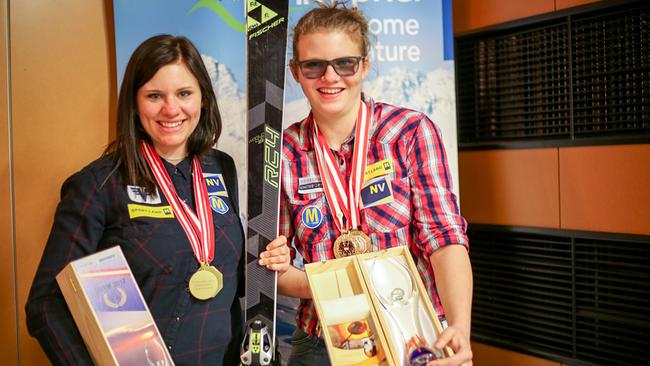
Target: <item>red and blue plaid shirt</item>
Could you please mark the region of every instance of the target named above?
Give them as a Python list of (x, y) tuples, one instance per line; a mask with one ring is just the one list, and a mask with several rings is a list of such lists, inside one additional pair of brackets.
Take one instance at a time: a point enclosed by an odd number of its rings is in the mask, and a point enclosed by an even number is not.
[[(419, 272), (441, 318), (445, 314), (436, 289), (434, 276), (429, 258), (434, 251), (443, 246), (453, 244), (468, 246), (466, 231), (467, 222), (460, 215), (456, 197), (453, 192), (448, 164), (439, 129), (424, 113), (366, 99), (372, 106), (373, 116), (369, 133), (369, 145), (362, 195), (363, 207), (360, 211), (361, 228), (371, 239), (373, 251), (386, 248), (405, 245), (409, 246)], [(334, 258), (332, 247), (335, 238), (340, 234), (334, 223), (332, 214), (323, 191), (311, 138), (313, 125), (304, 120), (289, 127), (284, 131), (282, 159), (282, 182), (280, 212), (280, 234), (286, 235), (307, 264)], [(318, 334), (318, 318), (311, 299), (302, 299), (296, 316), (297, 326), (313, 336)], [(350, 177), (354, 140), (353, 136), (343, 144), (339, 151), (332, 150), (347, 183)]]

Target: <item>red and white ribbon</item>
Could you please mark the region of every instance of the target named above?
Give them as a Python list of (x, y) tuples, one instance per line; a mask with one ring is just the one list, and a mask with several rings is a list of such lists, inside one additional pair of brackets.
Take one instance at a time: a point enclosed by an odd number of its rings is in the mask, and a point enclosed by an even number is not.
[(159, 156), (151, 145), (143, 141), (141, 145), (141, 149), (158, 185), (170, 204), (176, 217), (187, 235), (196, 258), (202, 264), (210, 264), (214, 257), (214, 230), (212, 214), (208, 205), (208, 196), (207, 189), (203, 181), (203, 174), (198, 157), (192, 157), (192, 169), (194, 196), (196, 207), (196, 213), (179, 197), (171, 180)]
[(334, 214), (334, 221), (340, 232), (358, 228), (360, 224), (359, 204), (360, 198), (360, 189), (363, 182), (367, 156), (371, 113), (369, 106), (362, 101), (359, 109), (355, 131), (355, 136), (352, 165), (352, 170), (348, 184), (345, 186), (344, 177), (335, 163), (336, 159), (323, 135), (319, 130), (312, 114), (308, 117), (313, 123), (312, 141), (315, 147), (316, 158), (319, 172), (327, 200)]

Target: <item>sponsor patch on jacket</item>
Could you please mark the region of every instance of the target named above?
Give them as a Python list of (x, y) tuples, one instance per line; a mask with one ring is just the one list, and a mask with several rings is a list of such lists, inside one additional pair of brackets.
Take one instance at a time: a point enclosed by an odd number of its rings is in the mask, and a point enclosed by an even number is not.
[(131, 185), (127, 185), (126, 190), (127, 190), (127, 194), (130, 200), (137, 203), (152, 204), (161, 204), (161, 199), (157, 188), (155, 188), (155, 192), (153, 194), (149, 194), (144, 187), (137, 186)]
[(223, 215), (229, 211), (229, 207), (226, 203), (220, 196), (216, 195), (212, 195), (208, 197), (211, 208), (216, 212)]
[(174, 214), (171, 206), (152, 206), (136, 204), (128, 204), (127, 207), (128, 207), (129, 217), (132, 219), (140, 217), (161, 218), (174, 218)]
[(323, 192), (323, 185), (320, 176), (311, 176), (307, 177), (299, 177), (298, 186), (298, 194), (307, 194), (312, 193)]
[(316, 206), (311, 205), (303, 209), (301, 216), (301, 220), (304, 225), (311, 229), (318, 228), (316, 227), (320, 226), (323, 220), (323, 215), (320, 209)]
[(361, 189), (361, 201), (363, 209), (391, 202), (393, 201), (392, 188), (387, 176), (382, 176), (364, 183), (364, 185)]
[(215, 195), (223, 197), (228, 197), (228, 194), (224, 179), (222, 174), (206, 173), (202, 173), (206, 184), (208, 195)]
[(386, 159), (379, 161), (370, 165), (366, 167), (364, 174), (364, 181), (368, 181), (374, 178), (379, 176), (383, 176), (393, 172), (394, 170), (393, 164), (392, 160)]

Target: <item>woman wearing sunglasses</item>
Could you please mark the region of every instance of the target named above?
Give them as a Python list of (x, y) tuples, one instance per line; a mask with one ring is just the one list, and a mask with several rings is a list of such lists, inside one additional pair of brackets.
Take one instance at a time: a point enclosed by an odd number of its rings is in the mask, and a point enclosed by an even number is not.
[[(360, 91), (369, 70), (368, 22), (359, 10), (335, 2), (331, 5), (323, 5), (305, 14), (294, 27), (292, 73), (310, 103), (311, 111), (305, 119), (287, 128), (284, 133), (280, 229), (307, 263), (398, 246), (408, 246), (436, 308), (447, 327), (433, 346), (440, 349), (447, 345), (455, 351), (455, 356), (427, 363), (430, 365), (472, 365), (472, 354), (469, 340), (473, 281), (469, 259), (465, 220), (461, 217), (451, 182), (439, 128), (422, 113), (375, 101)], [(320, 333), (320, 326), (305, 273), (293, 266), (279, 280), (279, 290), (287, 295), (302, 298), (296, 318), (297, 323), (289, 365), (328, 365), (329, 361)]]

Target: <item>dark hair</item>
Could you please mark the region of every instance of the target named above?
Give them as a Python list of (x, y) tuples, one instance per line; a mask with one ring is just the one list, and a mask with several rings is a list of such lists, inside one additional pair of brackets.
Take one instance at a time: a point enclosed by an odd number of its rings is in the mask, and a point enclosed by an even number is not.
[(315, 1), (319, 6), (302, 16), (294, 28), (293, 33), (293, 60), (298, 61), (298, 53), (297, 44), (301, 35), (322, 31), (330, 31), (334, 30), (343, 31), (349, 34), (352, 39), (358, 44), (364, 57), (368, 56), (370, 49), (369, 32), (369, 28), (367, 20), (362, 12), (357, 7), (348, 8), (343, 1), (333, 0), (329, 5), (321, 1)]
[(201, 116), (197, 126), (187, 141), (188, 155), (193, 156), (201, 156), (215, 145), (221, 132), (221, 119), (210, 78), (200, 55), (195, 46), (186, 37), (166, 35), (153, 36), (141, 43), (133, 53), (126, 68), (118, 99), (117, 115), (116, 138), (104, 151), (104, 155), (112, 156), (114, 164), (113, 171), (118, 169), (128, 183), (144, 187), (150, 192), (154, 192), (155, 182), (147, 163), (140, 152), (140, 144), (142, 140), (152, 142), (142, 126), (138, 115), (137, 92), (146, 83), (164, 66), (178, 62), (183, 62), (198, 81), (202, 98)]

